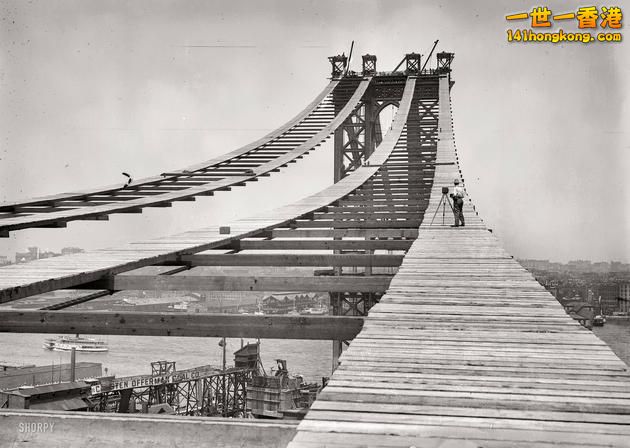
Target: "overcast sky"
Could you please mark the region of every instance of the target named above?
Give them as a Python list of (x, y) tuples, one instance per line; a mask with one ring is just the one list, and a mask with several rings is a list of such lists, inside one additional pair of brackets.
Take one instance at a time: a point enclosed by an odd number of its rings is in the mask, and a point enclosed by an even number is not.
[[(527, 23), (506, 22), (505, 15), (546, 5), (555, 13), (576, 12), (579, 2), (500, 2), (338, 1), (103, 1), (0, 1), (0, 202), (123, 182), (122, 170), (137, 178), (184, 167), (239, 147), (283, 123), (310, 102), (326, 84), (330, 71), (327, 56), (347, 51), (355, 39), (354, 69), (359, 69), (360, 54), (377, 54), (379, 70), (392, 70), (406, 52), (428, 53), (434, 39), (440, 39), (438, 50), (454, 51), (452, 96), (457, 148), (469, 193), (483, 218), (514, 256), (521, 258), (616, 260), (630, 262), (630, 165), (629, 106), (630, 53), (627, 44), (521, 44), (505, 42), (507, 28), (529, 28)], [(332, 149), (329, 144), (280, 174), (240, 189), (165, 209), (150, 209), (141, 215), (114, 215), (109, 222), (72, 222), (66, 230), (23, 230), (0, 242), (0, 254), (9, 255), (30, 245), (56, 250), (68, 245), (95, 248), (226, 222), (295, 200), (319, 190), (332, 182)], [(576, 23), (562, 23), (564, 31), (577, 31)]]

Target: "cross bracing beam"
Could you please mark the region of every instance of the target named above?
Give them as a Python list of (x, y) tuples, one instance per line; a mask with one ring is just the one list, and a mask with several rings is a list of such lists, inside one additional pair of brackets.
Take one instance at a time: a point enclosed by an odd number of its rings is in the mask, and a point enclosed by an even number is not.
[(377, 266), (384, 267), (399, 266), (403, 259), (403, 255), (357, 254), (269, 254), (235, 254), (213, 255), (200, 254), (196, 255), (184, 255), (178, 260), (191, 266), (299, 266), (320, 267), (347, 266)]
[(388, 288), (391, 279), (389, 275), (375, 276), (339, 277), (275, 276), (269, 276), (205, 275), (118, 275), (109, 278), (85, 285), (88, 289), (106, 289), (116, 291), (125, 290), (170, 291), (276, 291), (291, 290), (309, 292), (329, 292), (350, 291), (383, 292)]
[(289, 240), (274, 239), (272, 240), (242, 240), (234, 244), (241, 250), (342, 250), (346, 249), (363, 250), (405, 250), (409, 248), (411, 244), (411, 240), (322, 240), (318, 239), (302, 240), (293, 239)]
[(275, 238), (298, 238), (309, 237), (318, 238), (325, 237), (338, 238), (349, 237), (388, 238), (417, 238), (417, 229), (394, 229), (382, 228), (380, 229), (341, 229), (337, 230), (333, 229), (274, 229), (271, 235)]
[(202, 337), (307, 339), (316, 340), (352, 339), (362, 328), (363, 319), (359, 317), (324, 316), (240, 315), (193, 313), (121, 312), (102, 311), (98, 312), (66, 311), (12, 310), (2, 312), (0, 332), (29, 333), (64, 333), (160, 336), (179, 336)]
[(389, 228), (403, 229), (416, 228), (420, 225), (421, 220), (402, 220), (398, 221), (388, 220), (387, 221), (374, 219), (364, 220), (322, 220), (316, 221), (296, 221), (296, 227), (301, 228), (323, 228), (346, 229), (373, 229), (382, 228), (385, 224)]

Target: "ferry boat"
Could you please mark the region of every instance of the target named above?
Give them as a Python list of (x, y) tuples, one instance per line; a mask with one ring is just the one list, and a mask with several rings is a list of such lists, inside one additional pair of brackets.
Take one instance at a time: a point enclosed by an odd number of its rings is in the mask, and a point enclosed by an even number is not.
[(56, 351), (71, 351), (74, 347), (77, 351), (86, 352), (108, 352), (108, 347), (106, 342), (86, 337), (81, 337), (77, 334), (75, 337), (69, 336), (60, 336), (56, 338), (52, 338), (46, 339), (43, 345), (43, 348)]

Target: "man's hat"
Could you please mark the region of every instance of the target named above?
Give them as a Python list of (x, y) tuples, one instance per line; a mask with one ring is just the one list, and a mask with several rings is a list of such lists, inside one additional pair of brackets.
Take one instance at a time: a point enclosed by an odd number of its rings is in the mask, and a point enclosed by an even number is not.
[(460, 183), (459, 179), (454, 179), (454, 184), (459, 184)]

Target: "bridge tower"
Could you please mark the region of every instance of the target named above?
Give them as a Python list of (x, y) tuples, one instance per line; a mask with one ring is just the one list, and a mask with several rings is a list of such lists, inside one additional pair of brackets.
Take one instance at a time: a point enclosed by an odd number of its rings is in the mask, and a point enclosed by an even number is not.
[[(406, 121), (404, 151), (398, 156), (401, 163), (408, 164), (413, 168), (405, 172), (409, 183), (407, 193), (415, 206), (421, 206), (423, 194), (428, 195), (431, 185), (425, 178), (433, 169), (437, 147), (438, 119), (438, 77), (435, 71), (422, 72), (422, 56), (415, 52), (404, 55), (405, 72), (377, 73), (376, 56), (368, 54), (362, 55), (362, 73), (350, 71), (342, 72), (342, 65), (348, 62), (340, 57), (330, 57), (333, 79), (355, 80), (370, 79), (370, 85), (352, 112), (334, 133), (334, 183), (338, 182), (363, 165), (381, 142), (387, 130), (381, 128), (380, 114), (388, 106), (400, 107), (405, 82), (409, 76), (418, 78), (416, 92), (412, 98), (410, 112)], [(366, 316), (371, 307), (379, 302), (382, 294), (356, 291), (330, 292), (332, 314), (338, 316)], [(371, 201), (392, 185), (400, 187), (401, 167), (382, 172), (381, 184), (363, 188), (361, 193), (365, 199)], [(375, 274), (370, 267), (362, 266), (334, 267), (334, 276), (371, 276)], [(339, 357), (349, 341), (333, 341), (333, 351), (332, 368), (336, 369)], [(334, 254), (353, 254), (374, 255), (374, 250), (352, 251), (348, 250), (336, 250)], [(343, 228), (347, 224), (340, 220), (339, 227)], [(399, 197), (391, 196), (394, 203)], [(334, 104), (345, 104), (340, 100)], [(443, 64), (449, 64), (448, 57)], [(374, 238), (367, 236), (366, 240)]]
[[(334, 132), (334, 182), (336, 183), (364, 164), (382, 140), (382, 133), (379, 117), (383, 102), (379, 101), (377, 89), (372, 85), (367, 90), (355, 109), (339, 128)], [(380, 296), (373, 293), (361, 292), (334, 292), (330, 294), (332, 314), (338, 316), (342, 315), (359, 316), (367, 315), (368, 310), (379, 300)], [(377, 71), (377, 56), (365, 53), (362, 57), (362, 74), (351, 72), (346, 75), (359, 79), (376, 77)], [(339, 357), (348, 341), (337, 340), (332, 343), (333, 358), (332, 362), (333, 370), (337, 367)], [(350, 267), (347, 272), (343, 272), (343, 268), (338, 267), (333, 270), (336, 276), (348, 274), (355, 275), (359, 267)], [(340, 56), (328, 58), (332, 65), (332, 76), (339, 72)], [(335, 250), (335, 254), (351, 253), (351, 251)], [(371, 275), (367, 267), (365, 275)]]

